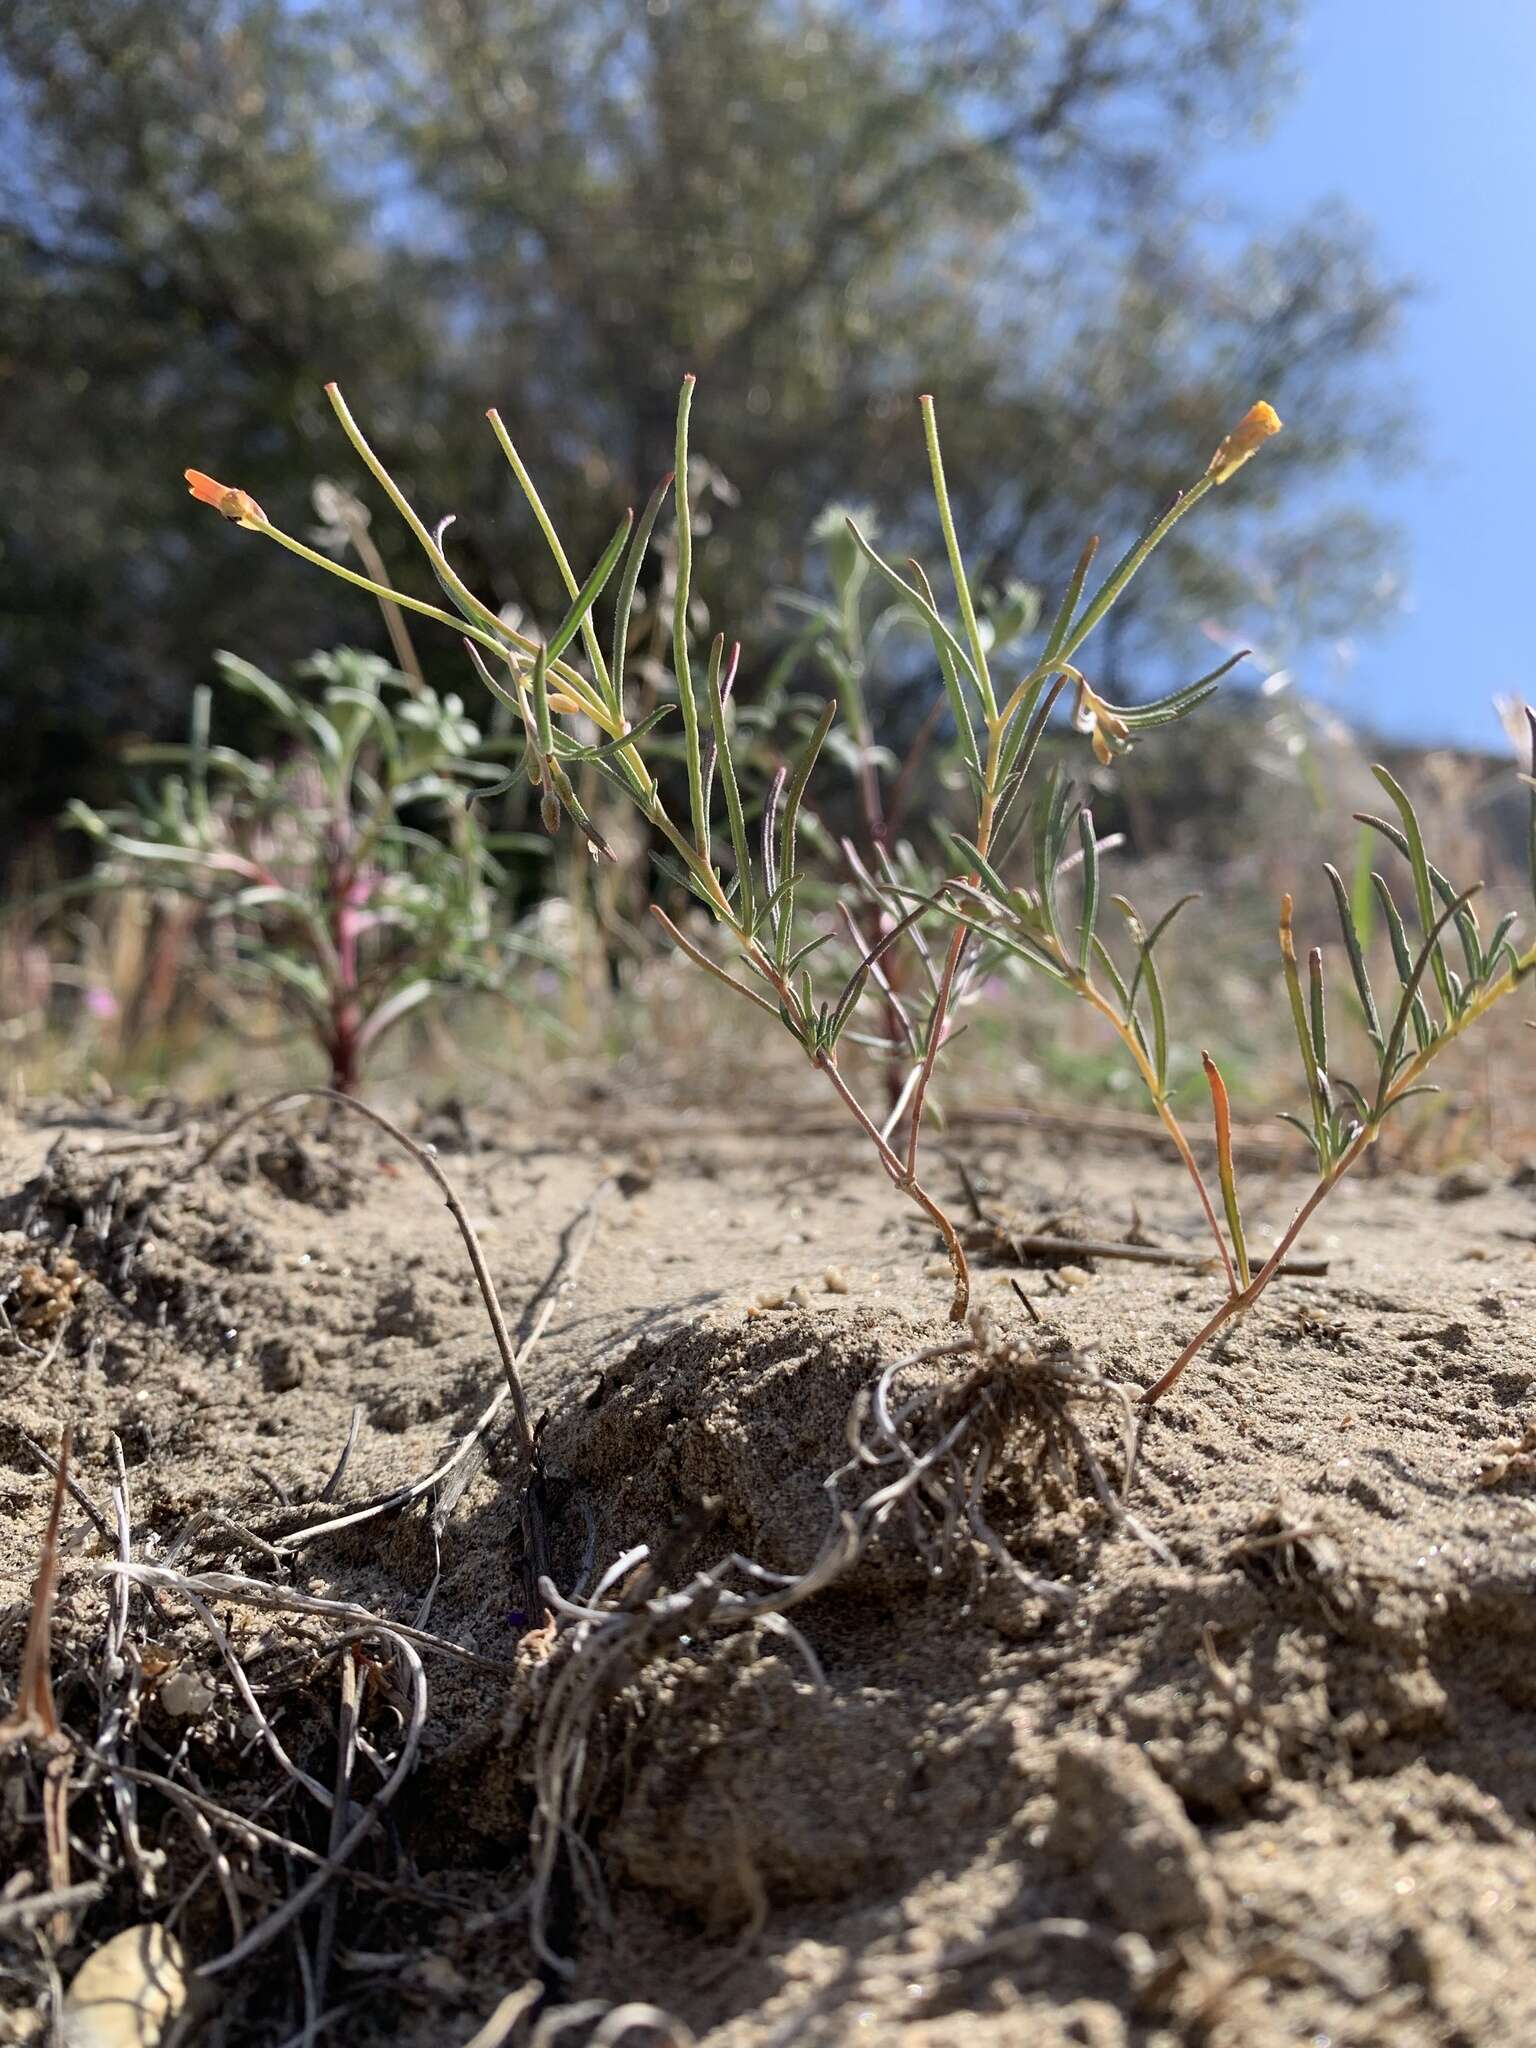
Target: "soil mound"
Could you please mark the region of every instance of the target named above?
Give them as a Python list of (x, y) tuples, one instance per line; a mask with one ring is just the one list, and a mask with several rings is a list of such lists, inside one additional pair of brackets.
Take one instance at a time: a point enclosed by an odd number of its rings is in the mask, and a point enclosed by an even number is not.
[[(269, 1947), (208, 1985), (189, 2039), (242, 2048), (303, 2030), (306, 1971), (358, 2044), (466, 2044), (506, 1992), (542, 1977), (549, 2012), (597, 2002), (562, 2038), (586, 2041), (610, 2006), (645, 1999), (711, 2048), (874, 2041), (1088, 2048), (1438, 2048), (1536, 2039), (1528, 1958), (1536, 1938), (1536, 1522), (1536, 1284), (1527, 1193), (1499, 1190), (1446, 1211), (1426, 1188), (1382, 1187), (1326, 1283), (1290, 1283), (1145, 1426), (1130, 1481), (1124, 1407), (1099, 1381), (1146, 1384), (1199, 1317), (1201, 1288), (1182, 1273), (1122, 1267), (1041, 1302), (1044, 1328), (998, 1288), (978, 1352), (958, 1354), (926, 1256), (832, 1148), (789, 1215), (784, 1190), (804, 1157), (690, 1147), (603, 1211), (590, 1263), (533, 1365), (559, 1628), (520, 1611), (523, 1529), (503, 1443), (437, 1528), (430, 1489), (373, 1515), (461, 1443), (498, 1383), (483, 1316), (438, 1200), (372, 1142), (303, 1135), (304, 1172), (262, 1168), (267, 1136), (229, 1173), (63, 1152), (0, 1207), (0, 1708), (11, 1709), (51, 1484), (35, 1456), (71, 1420), (82, 1506), (67, 1504), (52, 1679), (70, 1750), (71, 1875), (95, 1886), (56, 1957), (63, 1974), (121, 1929), (163, 1920), (196, 1966), (221, 1957), (326, 1863), (343, 1734), (352, 1726), (351, 1814), (389, 1792), (348, 1867)], [(582, 1144), (525, 1146), (481, 1121), (453, 1163), (510, 1301), (533, 1300), (602, 1164)], [(1, 1752), (0, 1859), (45, 1889), (45, 1755), (16, 1742)], [(0, 1909), (0, 1965), (15, 2039), (42, 2038), (50, 1922)], [(134, 1560), (203, 1575), (205, 1618), (172, 1583), (133, 1592), (125, 1636), (113, 1638), (114, 1434), (123, 1448)], [(1096, 1217), (1128, 1198), (1160, 1233), (1177, 1232), (1186, 1198), (1172, 1175), (1075, 1161), (1074, 1195)], [(363, 1608), (419, 1645), (422, 1693), (396, 1640), (345, 1617)], [(832, 1250), (863, 1291), (817, 1295), (813, 1280)], [(669, 2027), (638, 2021), (616, 2040), (659, 2043)], [(756, 1310), (765, 1283), (809, 1305)]]

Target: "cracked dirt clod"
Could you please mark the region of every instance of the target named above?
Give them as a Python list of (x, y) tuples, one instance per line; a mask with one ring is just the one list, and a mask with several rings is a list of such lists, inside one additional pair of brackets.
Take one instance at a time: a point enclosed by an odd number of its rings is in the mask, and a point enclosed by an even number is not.
[(1056, 1750), (1055, 1810), (1046, 1847), (1088, 1877), (1103, 1904), (1124, 1929), (1152, 1937), (1210, 1928), (1221, 1914), (1221, 1896), (1208, 1855), (1177, 1793), (1161, 1779), (1144, 1752), (1133, 1743), (1086, 1734), (1065, 1739)]

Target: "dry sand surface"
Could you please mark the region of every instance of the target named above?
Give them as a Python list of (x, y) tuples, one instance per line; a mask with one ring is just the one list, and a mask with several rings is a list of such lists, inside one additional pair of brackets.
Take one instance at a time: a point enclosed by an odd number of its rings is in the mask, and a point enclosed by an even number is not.
[[(597, 1618), (534, 1628), (524, 1606), (517, 1460), (500, 1422), (485, 1466), (445, 1512), (436, 1493), (298, 1546), (293, 1532), (356, 1511), (440, 1466), (497, 1389), (500, 1369), (461, 1242), (432, 1185), (383, 1134), (316, 1110), (250, 1128), (212, 1165), (180, 1178), (199, 1140), (142, 1146), (156, 1119), (32, 1116), (0, 1132), (0, 1712), (12, 1708), (51, 1483), (23, 1438), (52, 1449), (72, 1422), (77, 1485), (110, 1522), (115, 1432), (125, 1459), (134, 1561), (174, 1559), (419, 1625), (463, 1654), (421, 1649), (426, 1709), (414, 1768), (309, 1908), (252, 1957), (199, 1983), (184, 2038), (234, 2048), (310, 2040), (461, 2048), (508, 1994), (543, 1979), (545, 2040), (778, 2044), (1471, 2048), (1536, 2041), (1536, 1454), (1514, 1449), (1536, 1418), (1536, 1190), (1519, 1176), (1363, 1180), (1340, 1193), (1302, 1247), (1329, 1260), (1325, 1277), (1289, 1278), (1150, 1415), (1124, 1503), (1126, 1406), (1097, 1383), (1150, 1384), (1220, 1297), (1209, 1273), (1080, 1257), (1062, 1274), (998, 1248), (976, 1257), (986, 1354), (929, 1358), (886, 1377), (894, 1435), (874, 1435), (882, 1369), (953, 1338), (933, 1239), (852, 1141), (804, 1133), (754, 1102), (754, 1132), (646, 1111), (647, 1133), (615, 1149), (610, 1101), (552, 1109), (535, 1133), (491, 1111), (402, 1112), (459, 1186), (514, 1324), (524, 1324), (575, 1220), (600, 1190), (590, 1245), (527, 1367), (546, 1471), (552, 1580)], [(56, 1928), (16, 1912), (20, 1881), (45, 1888), (46, 1752), (34, 1741), (0, 1752), (0, 2030), (43, 2043), (47, 1982), (125, 1926), (169, 1918), (192, 1970), (216, 1961), (310, 1879), (336, 1837), (327, 1805), (354, 1680), (350, 1824), (389, 1776), (414, 1710), (408, 1664), (375, 1633), (354, 1656), (343, 1619), (135, 1589), (115, 1663), (106, 1542), (67, 1501), (52, 1671), (69, 1772), (70, 1877), (100, 1892)], [(952, 1148), (1017, 1227), (1199, 1247), (1192, 1189), (1154, 1149), (1055, 1130), (960, 1135)], [(1279, 1172), (1251, 1183), (1249, 1241), (1261, 1246), (1287, 1221), (1303, 1183)], [(829, 1476), (850, 1461), (850, 1415), (866, 1453), (835, 1490), (861, 1540), (837, 1560)], [(822, 1588), (776, 1620), (773, 1585), (832, 1555)], [(948, 1494), (909, 1475), (954, 1424)], [(733, 1598), (711, 1602), (696, 1575), (735, 1555)], [(935, 1161), (935, 1190), (964, 1210), (953, 1159)], [(339, 1487), (321, 1502), (357, 1409), (360, 1426)], [(625, 2000), (658, 2006), (661, 2021), (599, 2017)], [(484, 2041), (533, 2039), (533, 2012)]]

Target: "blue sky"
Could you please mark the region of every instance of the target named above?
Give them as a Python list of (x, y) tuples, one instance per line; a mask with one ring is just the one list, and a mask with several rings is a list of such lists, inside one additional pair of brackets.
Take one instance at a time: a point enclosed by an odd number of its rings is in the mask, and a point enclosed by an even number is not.
[(1399, 737), (1501, 746), (1503, 735), (1490, 701), (1496, 692), (1536, 701), (1536, 627), (1528, 602), (1529, 560), (1536, 545), (1536, 409), (1531, 368), (1536, 326), (1536, 4), (1531, 0), (1311, 0), (1297, 40), (1301, 87), (1262, 142), (1229, 151), (1213, 169), (1209, 187), (1243, 215), (1276, 218), (1324, 196), (1338, 196), (1374, 223), (1384, 270), (1416, 280), (1418, 293), (1406, 313), (1398, 367), (1422, 414), (1422, 463), (1368, 495), (1406, 534), (1406, 603), (1397, 621), (1361, 644), (1347, 676), (1319, 657), (1306, 664), (1305, 683), (1352, 718)]

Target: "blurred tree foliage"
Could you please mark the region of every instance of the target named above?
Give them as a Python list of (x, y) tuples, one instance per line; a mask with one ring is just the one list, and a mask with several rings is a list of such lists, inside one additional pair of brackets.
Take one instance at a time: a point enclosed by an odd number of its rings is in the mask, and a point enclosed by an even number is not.
[[(465, 570), (497, 599), (544, 612), (557, 601), (547, 561), (480, 416), (498, 404), (576, 552), (595, 556), (615, 517), (666, 469), (678, 376), (700, 374), (695, 440), (740, 497), (712, 523), (698, 579), (723, 620), (766, 648), (762, 593), (801, 575), (804, 532), (826, 501), (868, 499), (915, 547), (931, 540), (914, 392), (934, 389), (968, 549), (991, 573), (1057, 584), (1090, 529), (1112, 545), (1160, 505), (1254, 396), (1269, 396), (1288, 422), (1275, 454), (1244, 477), (1241, 526), (1271, 564), (1305, 556), (1324, 616), (1357, 622), (1381, 583), (1384, 536), (1347, 503), (1351, 470), (1392, 450), (1401, 425), (1381, 364), (1401, 290), (1376, 272), (1364, 232), (1340, 214), (1286, 222), (1255, 239), (1203, 221), (1196, 185), (1219, 189), (1220, 151), (1283, 92), (1293, 8), (1280, 0), (688, 0), (9, 0), (0, 12), (0, 740), (10, 772), (0, 793), (0, 841), (102, 782), (113, 737), (175, 728), (217, 645), (273, 666), (336, 638), (379, 639), (367, 602), (210, 523), (184, 498), (179, 470), (191, 461), (252, 491), (284, 525), (303, 529), (314, 476), (358, 482), (318, 388), (334, 376), (425, 512), (452, 512)], [(1242, 598), (1216, 547), (1233, 542), (1231, 518), (1183, 527), (1100, 657), (1132, 688), (1147, 639)], [(384, 518), (374, 531), (408, 588), (420, 569)]]

